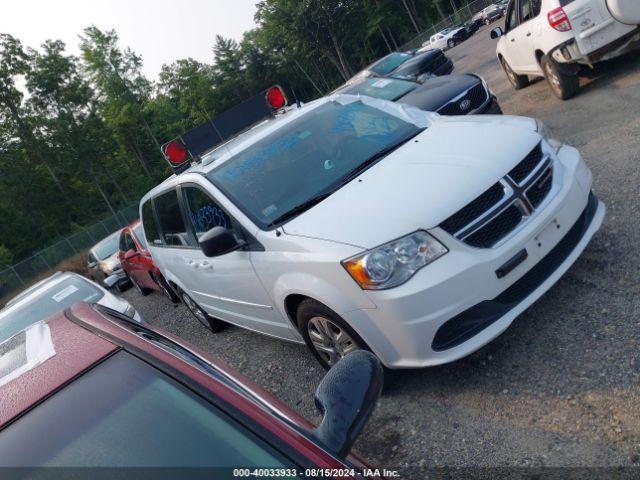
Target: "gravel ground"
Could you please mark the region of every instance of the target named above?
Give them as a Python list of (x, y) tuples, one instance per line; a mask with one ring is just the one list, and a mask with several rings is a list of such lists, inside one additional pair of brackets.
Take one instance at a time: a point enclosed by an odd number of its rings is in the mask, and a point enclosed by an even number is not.
[[(448, 52), (458, 73), (476, 72), (485, 78), (506, 113), (542, 118), (563, 140), (578, 147), (595, 174), (595, 190), (609, 209), (603, 227), (577, 262), (547, 294), (518, 318), (502, 336), (468, 358), (444, 366), (421, 370), (388, 372), (385, 392), (365, 432), (358, 441), (355, 449), (373, 465), (389, 468), (423, 467), (584, 466), (628, 466), (640, 463), (640, 354), (638, 347), (640, 336), (639, 228), (640, 184), (640, 56), (636, 53), (600, 66), (583, 78), (579, 96), (565, 103), (555, 98), (543, 80), (519, 92), (513, 92), (495, 58), (495, 46), (486, 27), (468, 41)], [(194, 320), (183, 306), (173, 306), (159, 294), (142, 297), (132, 290), (124, 294), (152, 324), (161, 326), (234, 366), (313, 421), (319, 420), (313, 404), (313, 392), (324, 373), (303, 346), (282, 342), (231, 326), (217, 335), (210, 334)]]

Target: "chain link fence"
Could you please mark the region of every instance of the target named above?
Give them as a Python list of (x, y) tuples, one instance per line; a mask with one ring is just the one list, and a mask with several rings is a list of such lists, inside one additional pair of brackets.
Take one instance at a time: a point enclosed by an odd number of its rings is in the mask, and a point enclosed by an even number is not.
[(92, 225), (84, 227), (29, 257), (0, 271), (0, 298), (4, 298), (10, 293), (26, 287), (43, 275), (54, 272), (61, 263), (79, 255), (84, 255), (88, 249), (110, 234), (129, 224), (139, 217), (137, 203), (124, 208)]
[(495, 0), (475, 0), (463, 6), (452, 14), (444, 18), (439, 22), (432, 25), (409, 41), (400, 47), (399, 51), (408, 51), (421, 48), (425, 42), (429, 41), (432, 35), (446, 28), (451, 27), (465, 23), (473, 18), (477, 14), (486, 7), (495, 3)]

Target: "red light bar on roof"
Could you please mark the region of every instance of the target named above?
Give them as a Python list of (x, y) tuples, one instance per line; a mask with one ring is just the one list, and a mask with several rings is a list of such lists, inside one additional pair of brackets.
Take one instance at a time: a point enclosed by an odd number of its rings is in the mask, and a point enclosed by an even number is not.
[(271, 117), (279, 110), (288, 105), (287, 98), (282, 88), (277, 85), (269, 88), (218, 115), (207, 122), (183, 134), (178, 138), (164, 144), (161, 148), (163, 156), (173, 169), (175, 173), (179, 173), (188, 167), (192, 160), (197, 160), (203, 154), (232, 138), (265, 119)]
[(271, 108), (275, 109), (279, 109), (284, 107), (288, 104), (287, 99), (281, 87), (276, 85), (268, 89), (265, 96), (267, 103)]
[(166, 143), (161, 147), (162, 153), (165, 159), (170, 165), (174, 171), (180, 171), (189, 166), (191, 162), (187, 148), (179, 137)]

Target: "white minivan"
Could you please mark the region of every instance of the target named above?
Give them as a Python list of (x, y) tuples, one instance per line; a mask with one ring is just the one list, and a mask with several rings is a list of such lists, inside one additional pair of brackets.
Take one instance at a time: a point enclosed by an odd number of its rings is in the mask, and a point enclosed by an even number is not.
[[(542, 123), (529, 118), (491, 115), (444, 117), (408, 106), (363, 96), (333, 95), (287, 111), (198, 156), (198, 161), (153, 189), (141, 199), (140, 213), (148, 245), (158, 267), (195, 316), (214, 332), (226, 322), (286, 340), (304, 343), (326, 368), (355, 349), (369, 349), (389, 368), (422, 367), (449, 362), (470, 354), (503, 332), (513, 320), (555, 283), (578, 257), (603, 221), (605, 207), (591, 191), (592, 176), (577, 150), (552, 138)], [(165, 148), (169, 156), (184, 157), (188, 147), (175, 140)]]

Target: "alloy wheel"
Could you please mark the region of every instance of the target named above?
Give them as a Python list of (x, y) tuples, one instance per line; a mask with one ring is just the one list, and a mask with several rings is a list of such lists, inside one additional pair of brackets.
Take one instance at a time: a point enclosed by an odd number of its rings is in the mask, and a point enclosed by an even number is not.
[(325, 317), (315, 316), (308, 321), (307, 328), (310, 340), (314, 348), (330, 367), (333, 365), (347, 354), (360, 348), (351, 336), (343, 329)]

